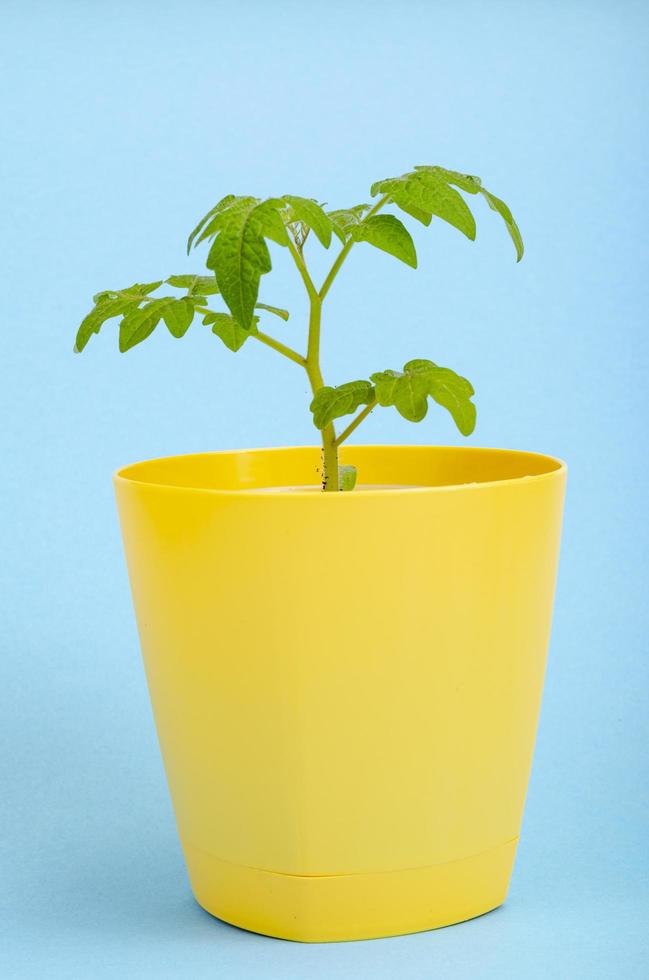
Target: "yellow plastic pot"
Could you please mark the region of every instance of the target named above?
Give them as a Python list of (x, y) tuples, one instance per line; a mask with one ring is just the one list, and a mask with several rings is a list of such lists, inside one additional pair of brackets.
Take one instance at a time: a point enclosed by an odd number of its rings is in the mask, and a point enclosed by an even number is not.
[(505, 898), (519, 834), (541, 696), (552, 609), (566, 471), (562, 462), (548, 456), (473, 448), (344, 446), (342, 460), (357, 465), (360, 485), (411, 484), (419, 488), (323, 494), (314, 489), (269, 492), (262, 488), (318, 484), (320, 452), (317, 448), (241, 451), (176, 457), (137, 463), (118, 472), (115, 483), (131, 583), (152, 703), (182, 844), (195, 897), (211, 914), (252, 931), (302, 941), (350, 940), (414, 932), (465, 920), (499, 906)]

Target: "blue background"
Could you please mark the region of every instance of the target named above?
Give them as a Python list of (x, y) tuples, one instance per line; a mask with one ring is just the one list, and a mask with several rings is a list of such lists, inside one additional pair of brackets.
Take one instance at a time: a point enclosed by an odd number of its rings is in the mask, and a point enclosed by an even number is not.
[[(2, 4), (3, 324), (1, 338), (3, 479), (1, 728), (2, 892), (0, 959), (4, 977), (277, 978), (602, 978), (646, 976), (647, 849), (646, 488), (646, 428), (647, 6), (630, 2), (337, 3), (59, 2)], [(118, 353), (111, 323), (80, 358), (72, 355), (73, 333), (95, 291), (200, 268), (204, 255), (184, 258), (184, 238), (196, 219), (224, 193), (305, 194), (341, 207), (367, 199), (369, 184), (424, 161), (481, 174), (487, 187), (508, 200), (526, 237), (527, 255), (518, 267), (503, 225), (480, 201), (475, 244), (443, 224), (413, 230), (421, 262), (418, 273), (365, 245), (356, 250), (338, 279), (325, 316), (324, 367), (332, 384), (426, 355), (469, 376), (478, 391), (479, 420), (472, 443), (548, 451), (569, 461), (570, 479), (563, 553), (545, 701), (519, 857), (508, 903), (496, 913), (447, 930), (369, 943), (306, 947), (247, 934), (208, 917), (192, 900), (184, 872), (147, 699), (112, 496), (110, 472), (120, 464), (157, 455), (229, 447), (314, 442), (305, 381), (296, 367), (251, 341), (236, 357), (200, 325), (178, 343), (162, 330), (126, 356)], [(386, 410), (366, 422), (363, 441), (461, 442), (441, 410), (414, 427)], [(290, 324), (272, 323), (278, 336), (301, 345), (302, 290), (282, 252), (263, 285), (263, 299), (292, 309)]]

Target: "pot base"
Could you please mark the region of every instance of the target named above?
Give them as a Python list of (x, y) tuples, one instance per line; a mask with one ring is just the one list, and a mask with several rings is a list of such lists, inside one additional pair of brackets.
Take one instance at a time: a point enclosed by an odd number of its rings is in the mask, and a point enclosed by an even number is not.
[(498, 907), (505, 901), (518, 838), (500, 846), (461, 860), (426, 867), (386, 872), (306, 876), (278, 873), (230, 863), (185, 843), (183, 848), (196, 901), (209, 913), (231, 924), (261, 934), (300, 942), (325, 942), (371, 939), (412, 933), (446, 926), (479, 916)]

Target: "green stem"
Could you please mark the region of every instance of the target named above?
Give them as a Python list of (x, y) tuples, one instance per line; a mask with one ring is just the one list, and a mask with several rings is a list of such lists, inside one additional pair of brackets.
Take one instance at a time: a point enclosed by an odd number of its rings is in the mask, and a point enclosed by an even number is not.
[[(355, 242), (354, 238), (350, 236), (338, 255), (325, 280), (319, 292), (320, 301), (324, 300), (340, 269)], [(377, 201), (377, 202), (362, 219), (364, 221), (376, 214), (390, 199), (390, 195), (386, 194)]]
[(319, 293), (319, 297), (321, 301), (325, 298), (339, 270), (354, 244), (354, 240), (350, 238), (340, 251), (323, 284)]
[[(309, 297), (310, 307), (307, 355), (304, 365), (314, 395), (325, 385), (320, 366), (320, 343), (322, 303), (342, 265), (355, 242), (354, 238), (350, 236), (335, 260), (319, 292), (316, 289), (310, 276), (301, 252), (289, 236), (288, 247), (306, 288)], [(337, 440), (334, 426), (332, 422), (322, 430), (323, 462), (323, 491), (335, 492), (339, 490), (338, 447), (371, 411), (373, 404), (362, 411)], [(362, 219), (366, 220), (378, 212), (389, 201), (389, 195), (383, 195)]]
[(334, 426), (330, 423), (322, 433), (323, 453), (323, 490), (326, 491), (338, 492), (340, 490), (339, 479), (338, 454)]
[(377, 405), (376, 399), (361, 411), (343, 431), (336, 439), (336, 446), (339, 447), (352, 433), (371, 412)]
[(322, 302), (320, 298), (317, 294), (311, 300), (310, 305), (308, 335), (307, 354), (307, 363), (310, 364), (314, 372), (314, 377), (320, 376), (319, 387), (322, 387), (324, 383), (320, 371), (320, 345)]
[(313, 300), (317, 295), (317, 291), (308, 271), (303, 257), (290, 237), (288, 237), (288, 247), (302, 279), (310, 299)]
[(286, 345), (272, 337), (258, 330), (256, 334), (251, 334), (254, 338), (303, 367), (306, 367), (306, 359), (301, 355)]
[[(306, 362), (306, 370), (314, 396), (324, 385), (320, 365), (321, 299), (316, 295), (311, 298), (310, 308), (308, 346)], [(339, 490), (338, 460), (335, 429), (332, 422), (321, 431), (323, 451), (323, 490), (327, 492), (335, 492)]]

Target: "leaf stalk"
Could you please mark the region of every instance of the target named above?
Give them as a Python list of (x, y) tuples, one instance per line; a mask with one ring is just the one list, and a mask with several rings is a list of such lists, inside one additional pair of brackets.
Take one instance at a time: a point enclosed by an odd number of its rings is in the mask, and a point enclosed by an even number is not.
[[(258, 331), (249, 335), (302, 367), (306, 367), (306, 358), (291, 348), (262, 331)], [(195, 308), (197, 312), (203, 315), (214, 312), (207, 307), (197, 306)]]
[(369, 415), (377, 405), (376, 398), (371, 403), (362, 409), (358, 414), (336, 439), (336, 445), (338, 448)]
[[(320, 301), (324, 300), (340, 269), (355, 242), (352, 235), (345, 244), (339, 253), (324, 282), (319, 292)], [(376, 214), (390, 199), (390, 195), (386, 194), (380, 198), (374, 206), (364, 215), (362, 220), (364, 221)]]
[(306, 367), (306, 359), (296, 351), (272, 337), (260, 331), (258, 331), (252, 336), (259, 341), (302, 367)]

